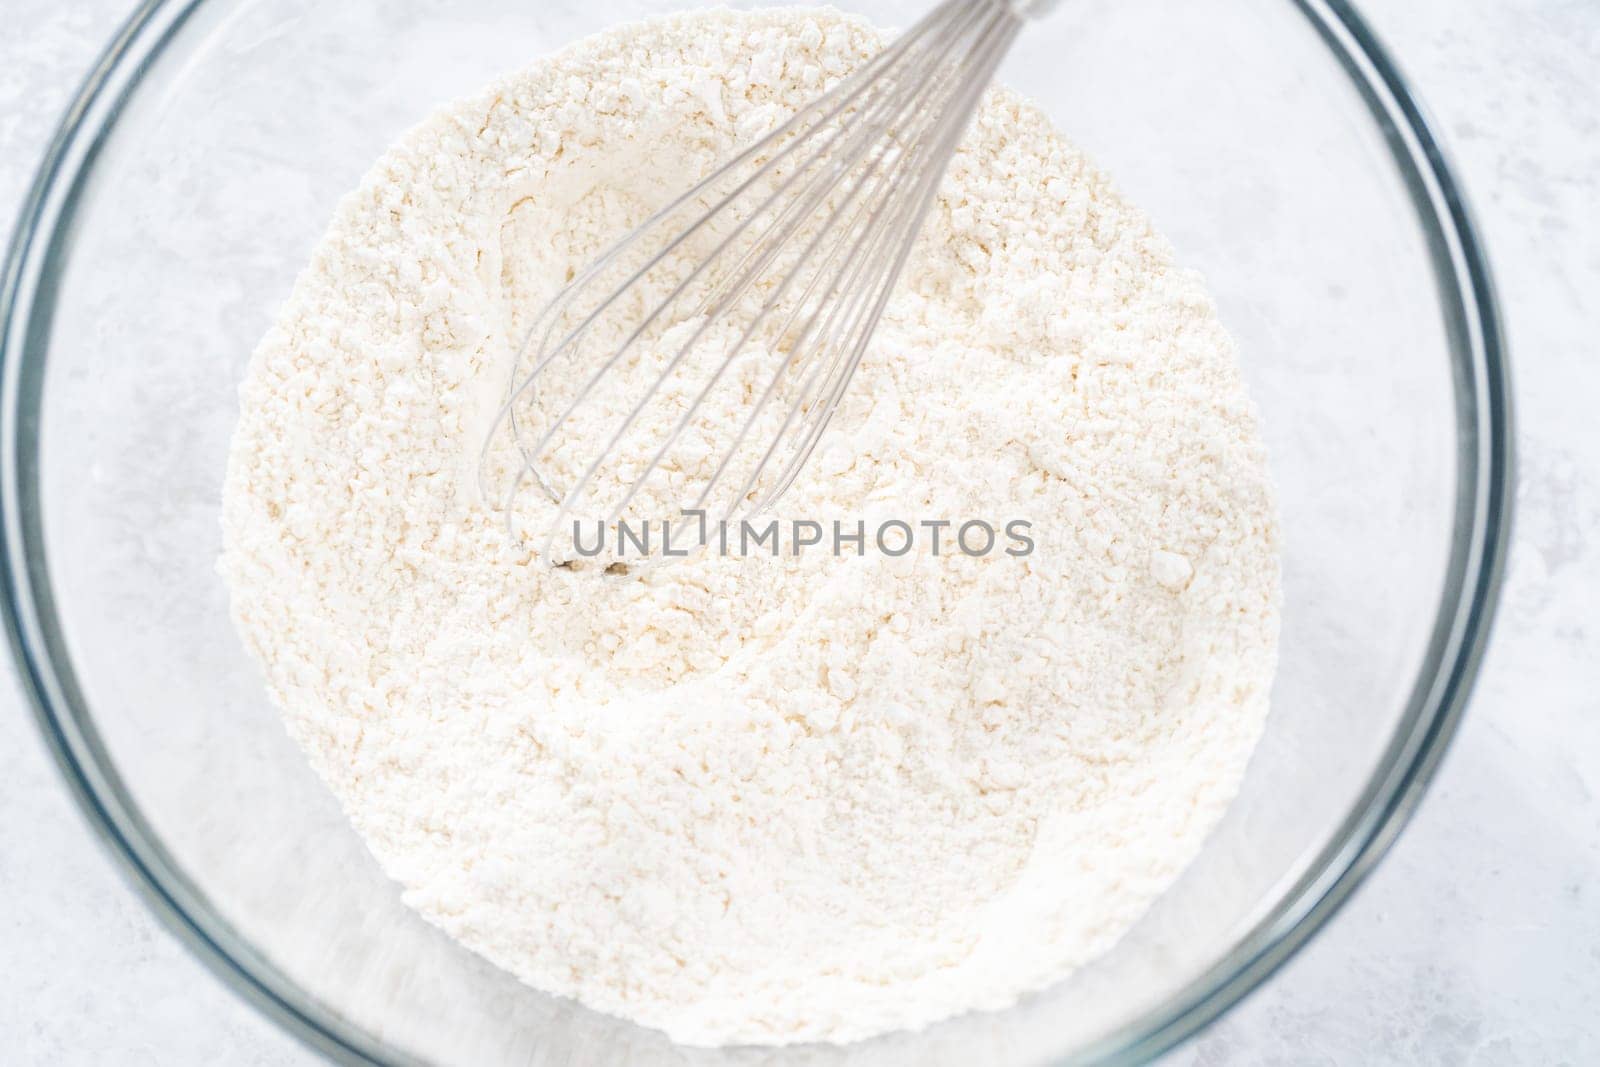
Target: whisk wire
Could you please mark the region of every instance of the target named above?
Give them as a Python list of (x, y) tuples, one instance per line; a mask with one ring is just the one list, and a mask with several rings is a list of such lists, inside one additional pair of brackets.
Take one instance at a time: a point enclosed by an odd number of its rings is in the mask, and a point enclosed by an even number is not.
[[(980, 72), (970, 92), (958, 98), (951, 108), (940, 113), (933, 125), (934, 141), (918, 140), (918, 155), (906, 167), (921, 177), (913, 195), (900, 201), (897, 214), (878, 232), (875, 246), (858, 254), (862, 264), (877, 263), (881, 255), (892, 252), (892, 258), (873, 286), (857, 288), (857, 300), (849, 306), (850, 313), (839, 318), (845, 325), (839, 334), (826, 333), (823, 348), (832, 353), (831, 359), (819, 362), (797, 395), (772, 443), (735, 499), (742, 500), (751, 492), (799, 412), (808, 408), (821, 413), (810, 418), (811, 429), (803, 436), (789, 464), (753, 511), (762, 511), (786, 491), (826, 427), (913, 248), (920, 224), (994, 64), (1007, 46), (1016, 26), (1012, 20), (1000, 19), (987, 26), (973, 50)], [(837, 383), (820, 394), (828, 398), (820, 408), (811, 406), (811, 382)], [(844, 338), (855, 338), (851, 344), (833, 343)], [(836, 373), (842, 360), (846, 368), (843, 374)]]
[[(601, 489), (596, 477), (608, 462), (603, 500), (591, 499), (606, 527), (619, 522), (658, 476), (667, 497), (684, 488), (696, 509), (720, 511), (722, 518), (765, 510), (789, 490), (837, 410), (907, 262), (944, 174), (986, 86), (1023, 22), (1009, 0), (947, 0), (888, 48), (610, 246), (544, 306), (517, 352), (504, 398), (479, 457), (480, 488), (489, 500), (488, 472), (493, 439), (508, 426), (517, 458), (503, 502), (509, 534), (517, 542), (517, 501), (531, 479), (555, 507), (538, 553), (553, 561), (561, 524)], [(719, 388), (743, 390), (747, 405), (730, 446), (710, 440), (709, 399)], [(641, 392), (626, 395), (610, 432), (578, 438), (577, 412), (623, 390), (642, 373)], [(647, 462), (630, 468), (622, 446), (668, 426), (662, 439), (641, 441)], [(767, 443), (744, 456), (757, 427), (774, 425)], [(570, 458), (578, 475), (563, 487), (553, 480)], [(736, 468), (736, 492), (715, 495)], [(691, 250), (704, 237), (712, 247), (697, 260)], [(648, 424), (640, 421), (653, 404), (661, 412)], [(556, 374), (557, 361), (573, 365), (571, 374)], [(590, 406), (587, 419), (614, 409)]]
[[(835, 164), (829, 177), (812, 184), (804, 195), (787, 203), (772, 224), (778, 235), (755, 242), (729, 273), (739, 280), (725, 291), (715, 287), (687, 317), (701, 319), (642, 397), (636, 403), (562, 501), (555, 526), (565, 517), (607, 454), (613, 450), (719, 316), (762, 277), (761, 271), (782, 253), (786, 245), (826, 197), (848, 176), (851, 168)], [(854, 127), (840, 127), (727, 237), (623, 343), (590, 379), (562, 417), (570, 415), (582, 401), (583, 394), (597, 385), (627, 350), (703, 270), (708, 269), (736, 238), (808, 173), (812, 163), (825, 160), (833, 142), (850, 132), (862, 147), (872, 138), (871, 120), (859, 120)], [(763, 302), (698, 398), (686, 411), (679, 425), (687, 427), (698, 405), (800, 275), (789, 272)], [(678, 436), (675, 432), (661, 447), (605, 521), (614, 522), (657, 467)], [(804, 260), (827, 235), (861, 187), (860, 181), (851, 188), (843, 205), (837, 205), (799, 259)], [(558, 429), (553, 426), (535, 449), (536, 453)], [(902, 101), (893, 118), (910, 109), (911, 101)], [(707, 306), (716, 295), (715, 306)]]
[[(696, 197), (758, 155), (772, 143), (796, 131), (815, 112), (834, 104), (818, 122), (819, 126), (843, 113), (861, 94), (876, 87), (875, 77), (855, 76), (807, 105), (769, 135), (747, 148), (656, 213), (601, 254), (563, 288), (539, 316), (545, 324), (544, 344), (538, 349), (543, 354), (519, 385), (514, 375), (510, 393), (500, 412), (506, 414), (521, 394), (532, 387), (543, 370), (594, 323), (621, 296), (682, 245), (804, 143), (801, 139), (792, 140), (748, 178), (675, 236), (615, 290), (553, 347), (548, 344), (549, 334), (559, 320), (553, 313), (569, 302), (630, 247)], [(906, 37), (870, 61), (865, 71), (878, 72), (879, 66), (893, 66), (929, 31), (931, 25), (919, 23)], [(534, 336), (531, 330), (518, 355), (525, 355)], [(937, 11), (959, 6), (962, 0), (948, 0)], [(745, 225), (757, 216), (753, 213), (745, 221)], [(839, 98), (840, 90), (850, 90)]]
[[(922, 221), (936, 194), (943, 175), (985, 87), (1016, 34), (1020, 24), (1011, 21), (998, 27), (967, 97), (951, 112), (960, 118), (946, 123), (940, 144), (930, 153), (931, 164), (919, 194), (907, 201), (912, 205), (902, 218), (909, 230), (899, 241), (893, 265), (888, 271), (869, 315), (845, 335), (855, 337), (851, 345), (835, 349), (835, 361), (848, 352), (843, 372), (835, 375), (833, 363), (822, 380), (834, 383), (822, 393), (826, 398), (811, 421), (811, 426), (770, 491), (751, 509), (757, 513), (769, 507), (790, 488), (830, 422), (865, 351), (872, 334), (914, 246), (914, 239)], [(803, 400), (809, 400), (809, 392), (797, 398), (794, 406), (797, 411)]]
[[(490, 449), (499, 426), (509, 421), (524, 464), (506, 497), (513, 501), (528, 473), (538, 475), (536, 460), (517, 427), (516, 403), (535, 385), (541, 372), (608, 309), (614, 298), (639, 281), (754, 182), (758, 180), (801, 143), (797, 139), (710, 210), (672, 240), (594, 310), (556, 346), (549, 346), (550, 333), (561, 320), (560, 311), (632, 246), (691, 201), (770, 147), (771, 142), (790, 136), (818, 113), (834, 105), (817, 123), (825, 123), (848, 108), (857, 96), (873, 86), (873, 76), (901, 61), (931, 30), (938, 21), (930, 16), (868, 62), (849, 85), (842, 83), (836, 90), (813, 99), (770, 134), (736, 154), (699, 183), (685, 191), (595, 258), (546, 305), (515, 355), (506, 397), (495, 415), (479, 455), (479, 491), (486, 500), (492, 496), (484, 480)], [(519, 380), (516, 373), (536, 336), (541, 336), (540, 357), (531, 371)], [(935, 14), (957, 7), (963, 0), (945, 0)], [(548, 496), (556, 495), (541, 476), (537, 479)]]
[[(818, 287), (829, 277), (827, 271), (845, 246), (845, 239), (863, 217), (875, 207), (873, 197), (888, 186), (896, 174), (894, 165), (882, 168), (887, 151), (878, 153), (865, 173), (850, 186), (842, 202), (836, 204), (798, 258), (805, 263), (845, 219), (847, 223), (812, 274), (807, 285), (774, 335), (780, 338), (790, 333), (796, 320), (812, 303)], [(672, 430), (603, 522), (609, 526), (621, 516), (693, 420), (698, 409), (737, 356), (745, 349), (766, 317), (774, 311), (802, 273), (796, 272), (784, 276), (736, 341), (674, 425)], [(702, 507), (726, 468), (726, 460), (737, 455), (747, 434), (791, 363), (783, 360), (744, 422), (736, 439), (694, 503), (695, 509)], [(703, 326), (679, 350), (635, 412), (634, 417), (662, 385), (703, 332)], [(846, 176), (850, 167), (835, 167), (836, 177), (814, 190), (810, 199), (795, 202), (805, 215)], [(824, 305), (818, 304), (790, 350), (800, 350)], [(888, 121), (896, 122), (915, 106), (914, 97), (901, 99)], [(787, 238), (803, 219), (797, 219), (768, 250), (767, 261), (781, 249), (781, 238)], [(628, 428), (626, 423), (608, 443), (606, 451), (615, 446)], [(759, 246), (753, 247), (734, 271), (742, 271)], [(863, 125), (858, 140), (865, 142), (873, 132)], [(856, 202), (870, 178), (874, 183), (867, 196)], [(840, 277), (834, 276), (828, 296), (839, 289)], [(704, 312), (704, 302), (695, 314)]]

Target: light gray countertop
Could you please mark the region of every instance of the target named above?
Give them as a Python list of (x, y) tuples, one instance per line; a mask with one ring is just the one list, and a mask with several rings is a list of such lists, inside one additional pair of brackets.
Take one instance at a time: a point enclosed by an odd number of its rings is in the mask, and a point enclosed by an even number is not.
[[(1363, 6), (1434, 113), (1474, 203), (1497, 274), (1511, 347), (1520, 433), (1520, 485), (1515, 543), (1498, 625), (1470, 711), (1421, 810), (1379, 870), (1305, 951), (1225, 1018), (1169, 1057), (1173, 1064), (1317, 1062), (1539, 1064), (1600, 1061), (1600, 636), (1590, 607), (1600, 596), (1600, 359), (1600, 57), (1600, 8), (1590, 0), (1370, 0)], [(26, 712), (7, 662), (0, 690), (0, 922), (0, 1059), (23, 1064), (309, 1064), (317, 1058), (221, 986), (145, 909), (75, 809)], [(12, 219), (45, 142), (83, 72), (131, 6), (128, 0), (6, 0), (0, 51), (0, 212)]]

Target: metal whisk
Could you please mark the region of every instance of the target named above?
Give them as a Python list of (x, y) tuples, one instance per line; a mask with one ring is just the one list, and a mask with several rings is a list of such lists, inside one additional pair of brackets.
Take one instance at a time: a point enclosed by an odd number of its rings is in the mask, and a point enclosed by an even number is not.
[[(514, 535), (542, 527), (541, 555), (552, 563), (574, 558), (566, 535), (576, 522), (660, 518), (688, 510), (726, 520), (766, 510), (791, 486), (836, 411), (909, 256), (946, 168), (985, 88), (1021, 26), (1040, 5), (1002, 0), (946, 0), (877, 56), (654, 215), (578, 274), (541, 312), (528, 334), (481, 459), (487, 497), (500, 501)], [(508, 470), (503, 458), (489, 470), (496, 441), (515, 444)]]

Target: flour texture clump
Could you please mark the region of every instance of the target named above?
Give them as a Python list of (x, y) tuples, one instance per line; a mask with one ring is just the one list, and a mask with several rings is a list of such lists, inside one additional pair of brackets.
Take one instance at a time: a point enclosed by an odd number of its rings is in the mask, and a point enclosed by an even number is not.
[(1235, 793), (1266, 715), (1278, 627), (1277, 535), (1263, 452), (1232, 346), (1198, 277), (1175, 266), (1168, 244), (1034, 108), (1006, 90), (990, 91), (949, 171), (919, 245), (827, 437), (781, 506), (792, 515), (885, 518), (1019, 517), (1032, 521), (1033, 554), (703, 557), (621, 577), (551, 567), (513, 539), (477, 489), (477, 457), (528, 323), (571, 275), (679, 191), (875, 53), (884, 35), (832, 10), (690, 13), (602, 32), (446, 108), (401, 138), (343, 203), (246, 374), (225, 488), (223, 569), (237, 621), (287, 725), (411, 907), (465, 945), (534, 986), (698, 1044), (846, 1041), (1013, 1003), (1107, 951), (1189, 863)]

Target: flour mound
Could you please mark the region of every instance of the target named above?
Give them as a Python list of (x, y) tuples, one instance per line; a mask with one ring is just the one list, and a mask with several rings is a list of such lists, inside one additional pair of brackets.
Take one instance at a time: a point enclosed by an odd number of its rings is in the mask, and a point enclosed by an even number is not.
[(224, 571), (237, 623), (294, 735), (413, 909), (527, 983), (699, 1044), (847, 1041), (1012, 1002), (1104, 953), (1190, 861), (1234, 794), (1266, 714), (1277, 632), (1277, 536), (1262, 450), (1231, 346), (1197, 277), (1174, 268), (1167, 244), (1034, 109), (1004, 90), (989, 93), (944, 184), (920, 245), (829, 434), (784, 503), (786, 513), (827, 518), (1027, 518), (1038, 548), (1029, 556), (704, 558), (620, 579), (550, 568), (509, 540), (476, 489), (477, 457), (526, 325), (570, 274), (736, 147), (765, 132), (882, 45), (872, 28), (829, 11), (704, 12), (618, 28), (581, 42), (443, 110), (401, 140), (346, 200), (248, 370), (226, 483)]

